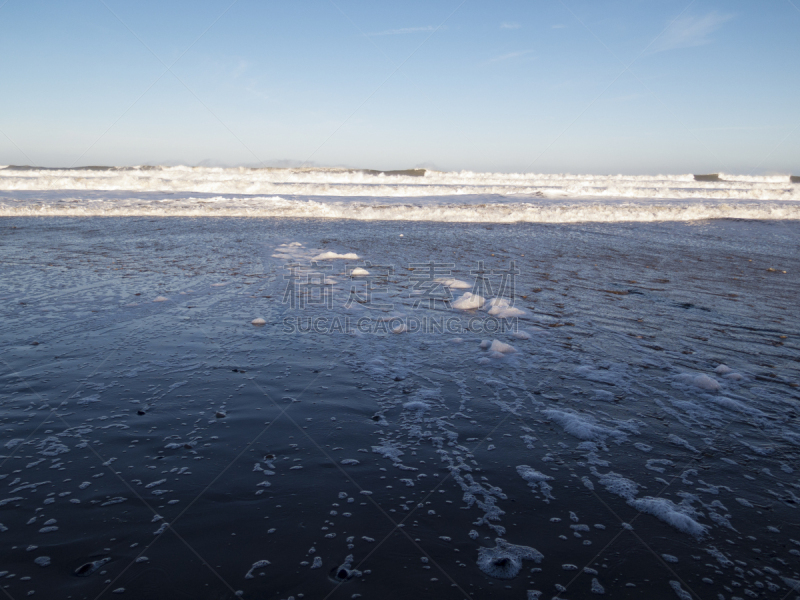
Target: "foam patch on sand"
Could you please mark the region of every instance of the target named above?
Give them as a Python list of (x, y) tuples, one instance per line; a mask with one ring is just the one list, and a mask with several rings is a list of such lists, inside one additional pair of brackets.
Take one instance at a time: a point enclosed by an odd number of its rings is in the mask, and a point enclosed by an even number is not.
[(592, 441), (597, 441), (605, 439), (611, 436), (625, 436), (621, 432), (608, 428), (598, 424), (590, 417), (558, 410), (551, 409), (542, 411), (544, 415), (562, 427), (566, 433), (581, 440)]
[(482, 571), (492, 577), (500, 579), (512, 579), (520, 573), (523, 560), (529, 560), (540, 563), (544, 557), (540, 552), (531, 547), (511, 544), (498, 536), (495, 548), (480, 547), (477, 564)]
[(341, 254), (331, 251), (327, 251), (312, 257), (312, 260), (334, 260), (338, 259), (353, 260), (358, 260), (360, 257), (356, 253), (352, 253)]
[(626, 500), (630, 506), (640, 511), (654, 516), (678, 530), (699, 538), (704, 536), (707, 530), (706, 526), (699, 523), (695, 520), (697, 513), (691, 506), (691, 501), (685, 501), (678, 505), (665, 498), (655, 498), (651, 497), (637, 498), (639, 485), (633, 481), (617, 473), (611, 472), (600, 474), (596, 469), (592, 468), (593, 474), (599, 478), (599, 483), (608, 491)]
[(485, 299), (480, 295), (467, 292), (452, 303), (453, 308), (461, 310), (473, 310), (480, 309), (485, 304)]

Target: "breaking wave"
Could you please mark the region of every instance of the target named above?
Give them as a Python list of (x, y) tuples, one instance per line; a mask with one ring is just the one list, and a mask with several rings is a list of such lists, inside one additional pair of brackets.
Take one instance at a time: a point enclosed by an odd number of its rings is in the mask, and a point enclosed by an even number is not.
[(394, 171), (322, 168), (102, 167), (47, 169), (32, 167), (0, 167), (0, 216), (42, 215), (125, 216), (129, 215), (282, 217), (493, 222), (659, 221), (729, 218), (758, 219), (800, 219), (800, 186), (789, 176), (692, 175), (610, 176), (557, 174), (449, 172), (414, 169)]

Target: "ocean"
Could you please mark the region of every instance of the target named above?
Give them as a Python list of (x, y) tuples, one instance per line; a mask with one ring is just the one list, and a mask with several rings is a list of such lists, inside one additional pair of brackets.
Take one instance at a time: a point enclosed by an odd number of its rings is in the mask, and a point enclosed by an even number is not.
[(41, 169), (9, 166), (0, 169), (0, 216), (44, 215), (61, 216), (222, 216), (281, 217), (453, 222), (542, 223), (648, 221), (681, 221), (722, 218), (769, 219), (800, 219), (800, 182), (791, 176), (677, 175), (637, 176), (602, 176), (511, 174), (414, 170), (382, 172), (356, 169), (265, 169), (186, 167), (92, 167), (72, 169)]

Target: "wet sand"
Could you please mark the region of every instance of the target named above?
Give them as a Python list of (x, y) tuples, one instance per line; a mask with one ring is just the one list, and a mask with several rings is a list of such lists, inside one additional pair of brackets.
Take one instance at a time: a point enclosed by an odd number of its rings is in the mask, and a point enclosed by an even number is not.
[[(613, 598), (672, 597), (786, 597), (800, 576), (798, 453), (800, 449), (798, 319), (800, 222), (734, 221), (635, 224), (505, 225), (202, 218), (49, 218), (0, 219), (2, 329), (0, 335), (0, 542), (3, 548), (0, 585), (13, 597), (83, 598), (219, 598), (487, 598), (580, 598), (603, 592)], [(492, 322), (487, 311), (417, 306), (413, 277), (432, 259), (469, 288), (451, 287), (453, 301), (471, 289), (479, 260), (497, 273), (516, 261), (513, 307), (520, 311), (510, 332), (480, 331)], [(326, 252), (359, 255), (357, 260), (321, 259), (332, 304), (284, 304), (290, 262), (306, 264)], [(364, 282), (346, 275), (346, 264), (394, 266), (375, 298), (394, 307), (371, 310), (358, 301), (345, 308), (351, 287)], [(390, 332), (410, 318), (453, 319), (451, 331)], [(329, 319), (315, 332), (290, 331), (297, 319)], [(333, 318), (350, 323), (350, 331), (328, 331)], [(490, 276), (496, 293), (501, 276)]]

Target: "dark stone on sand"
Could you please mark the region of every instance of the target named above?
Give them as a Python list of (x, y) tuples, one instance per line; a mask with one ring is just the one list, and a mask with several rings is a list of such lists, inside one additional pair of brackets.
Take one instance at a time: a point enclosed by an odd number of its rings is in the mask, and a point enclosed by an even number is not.
[(373, 175), (400, 176), (423, 177), (426, 173), (426, 169), (405, 169), (403, 170), (391, 170), (387, 171), (371, 170), (362, 170), (366, 174)]
[(77, 576), (83, 577), (87, 577), (94, 573), (102, 566), (107, 563), (111, 561), (111, 557), (104, 557), (104, 558), (89, 562), (85, 563), (76, 569), (73, 573)]
[(695, 181), (702, 182), (717, 182), (721, 181), (719, 174), (695, 174), (694, 177)]

